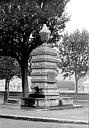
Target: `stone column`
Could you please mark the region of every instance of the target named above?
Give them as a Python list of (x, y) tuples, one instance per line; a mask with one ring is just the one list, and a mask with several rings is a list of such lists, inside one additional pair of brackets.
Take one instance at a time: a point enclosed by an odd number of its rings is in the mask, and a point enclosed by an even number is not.
[(32, 56), (32, 62), (31, 66), (32, 70), (31, 74), (32, 78), (32, 84), (31, 88), (33, 93), (34, 93), (34, 89), (37, 85), (41, 90), (42, 88), (42, 91), (45, 96), (45, 105), (48, 106), (55, 106), (59, 104), (59, 93), (57, 91), (56, 79), (57, 73), (57, 54), (55, 50), (49, 46), (45, 45), (43, 45), (39, 47), (34, 50), (33, 49)]

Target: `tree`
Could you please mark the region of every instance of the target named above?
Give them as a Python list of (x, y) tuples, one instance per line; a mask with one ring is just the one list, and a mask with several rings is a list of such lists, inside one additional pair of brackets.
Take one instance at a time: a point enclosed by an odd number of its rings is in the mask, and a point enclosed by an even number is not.
[(39, 33), (39, 32), (42, 28), (43, 24), (46, 24), (49, 28), (51, 32), (51, 37), (49, 43), (55, 43), (60, 37), (59, 30), (61, 31), (65, 28), (65, 24), (68, 20), (70, 18), (66, 16), (65, 11), (65, 7), (67, 3), (70, 0), (1, 0), (0, 3), (0, 54), (4, 56), (10, 56), (16, 59), (19, 63), (21, 67), (22, 79), (22, 83), (23, 97), (28, 97), (28, 84), (27, 80), (28, 62), (29, 56), (33, 49), (34, 49), (39, 46), (43, 43), (40, 38)]
[(64, 34), (62, 43), (60, 44), (59, 49), (59, 56), (58, 67), (62, 69), (62, 71), (64, 78), (65, 78), (74, 74), (75, 75), (76, 89), (76, 96), (78, 92), (78, 80), (85, 75), (88, 70), (88, 50), (89, 38), (89, 34), (86, 30), (82, 30), (82, 32), (81, 32), (78, 30), (77, 30), (73, 33), (67, 34), (69, 33)]
[(4, 98), (4, 102), (7, 102), (8, 101), (9, 91), (9, 83), (13, 76), (18, 75), (16, 76), (20, 76), (20, 70), (19, 65), (16, 61), (16, 60), (10, 57), (0, 57), (0, 79), (5, 79), (5, 89)]

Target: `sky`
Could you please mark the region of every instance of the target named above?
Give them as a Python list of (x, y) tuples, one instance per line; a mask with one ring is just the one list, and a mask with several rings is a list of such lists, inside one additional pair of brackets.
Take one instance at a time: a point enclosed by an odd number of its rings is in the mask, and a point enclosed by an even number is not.
[(89, 0), (69, 0), (71, 1), (67, 4), (66, 13), (67, 11), (68, 15), (72, 16), (70, 18), (70, 21), (67, 22), (66, 26), (65, 31), (72, 32), (73, 32), (77, 29), (79, 29), (81, 32), (84, 28), (85, 29), (89, 31)]

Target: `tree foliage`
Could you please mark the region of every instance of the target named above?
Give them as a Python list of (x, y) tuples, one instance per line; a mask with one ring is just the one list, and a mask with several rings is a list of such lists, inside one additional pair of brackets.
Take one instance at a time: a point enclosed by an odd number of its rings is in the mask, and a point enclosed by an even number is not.
[(23, 57), (25, 51), (25, 56), (26, 56), (25, 60), (28, 59), (27, 57), (32, 50), (36, 47), (42, 44), (41, 40), (40, 42), (39, 32), (44, 24), (47, 24), (49, 28), (51, 31), (52, 40), (57, 37), (58, 33), (58, 31), (64, 29), (65, 25), (65, 23), (68, 19), (68, 17), (63, 13), (65, 8), (65, 6), (68, 1), (68, 0), (28, 0), (23, 0), (23, 2), (19, 0), (13, 0), (12, 2), (9, 0), (8, 4), (6, 0), (6, 2), (1, 2), (0, 13), (0, 42), (4, 42), (2, 43), (0, 43), (1, 47), (0, 51), (1, 49), (1, 52), (3, 47), (3, 54), (8, 55), (9, 55), (16, 58), (19, 62), (20, 63)]
[(1, 55), (0, 60), (0, 79), (6, 79), (7, 77), (8, 81), (10, 81), (12, 77), (16, 75), (16, 76), (20, 76), (20, 70), (18, 62), (14, 59), (10, 57), (2, 57)]
[(64, 12), (65, 12), (65, 7), (67, 3), (70, 0), (1, 0), (0, 3), (0, 54), (6, 56), (10, 56), (16, 59), (19, 63), (21, 67), (22, 75), (22, 86), (24, 94), (22, 95), (27, 96), (27, 90), (27, 76), (28, 64), (27, 66), (29, 55), (32, 51), (34, 49), (39, 46), (43, 43), (40, 38), (39, 33), (39, 32), (42, 28), (43, 24), (46, 24), (49, 28), (51, 32), (51, 37), (49, 42), (51, 43), (55, 43), (60, 38), (59, 29), (60, 31), (63, 30), (65, 28), (65, 24), (68, 19), (69, 19)]
[(59, 47), (59, 59), (58, 64), (59, 68), (63, 69), (62, 70), (62, 74), (63, 72), (64, 78), (65, 78), (74, 74), (75, 74), (76, 83), (81, 77), (83, 77), (85, 75), (88, 70), (88, 50), (89, 38), (89, 34), (86, 30), (82, 30), (82, 32), (81, 32), (78, 30), (77, 30), (73, 33), (67, 34), (69, 33), (64, 34), (63, 40)]
[(0, 59), (0, 79), (5, 79), (5, 89), (4, 98), (4, 102), (7, 102), (8, 101), (9, 93), (9, 83), (13, 76), (15, 76), (15, 75), (20, 77), (21, 75), (20, 74), (20, 70), (19, 65), (16, 60), (10, 57), (5, 57), (1, 56)]

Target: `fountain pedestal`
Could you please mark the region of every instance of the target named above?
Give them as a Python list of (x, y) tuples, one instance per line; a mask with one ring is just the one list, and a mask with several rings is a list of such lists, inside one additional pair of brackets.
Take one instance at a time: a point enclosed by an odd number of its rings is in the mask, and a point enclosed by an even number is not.
[(35, 87), (38, 86), (38, 88), (42, 90), (42, 92), (44, 95), (44, 99), (39, 98), (39, 106), (57, 106), (59, 103), (59, 93), (57, 91), (56, 79), (57, 73), (57, 57), (56, 59), (57, 55), (56, 50), (55, 50), (49, 46), (48, 46), (44, 44), (43, 45), (39, 47), (34, 50), (33, 51), (31, 55), (32, 57), (32, 61), (31, 65), (32, 73), (31, 71), (32, 81), (31, 79), (32, 84), (31, 89), (32, 89), (32, 93), (36, 92), (35, 91)]
[(31, 55), (32, 56), (31, 69), (32, 69), (31, 76), (32, 78), (31, 80), (32, 84), (31, 85), (32, 93), (28, 95), (30, 96), (26, 98), (22, 98), (21, 105), (21, 107), (41, 107), (46, 108), (44, 107), (61, 106), (66, 106), (73, 105), (73, 98), (64, 97), (60, 97), (58, 91), (56, 82), (57, 70), (57, 55), (56, 51), (52, 48), (46, 45), (42, 45), (34, 50), (33, 51)]

